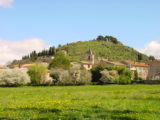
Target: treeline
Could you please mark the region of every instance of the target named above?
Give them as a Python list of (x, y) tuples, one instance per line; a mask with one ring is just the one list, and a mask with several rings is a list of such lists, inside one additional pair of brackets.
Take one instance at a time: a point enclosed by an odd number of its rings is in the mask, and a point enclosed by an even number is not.
[(107, 36), (109, 35), (105, 36), (100, 35), (95, 39), (98, 41), (106, 41), (111, 42), (115, 44), (116, 44), (120, 43), (117, 38), (116, 38), (112, 36)]
[(54, 56), (56, 52), (56, 48), (53, 46), (54, 47), (50, 47), (49, 50), (42, 50), (42, 51), (37, 53), (36, 51), (32, 51), (29, 55), (23, 56), (22, 59), (23, 60), (29, 59), (33, 61), (37, 60), (38, 57), (49, 57)]

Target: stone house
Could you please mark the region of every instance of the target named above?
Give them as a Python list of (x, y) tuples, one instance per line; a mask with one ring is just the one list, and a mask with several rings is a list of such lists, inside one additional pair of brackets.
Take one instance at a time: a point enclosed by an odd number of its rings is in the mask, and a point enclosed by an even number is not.
[(149, 65), (145, 63), (136, 62), (132, 61), (124, 61), (121, 63), (125, 64), (128, 69), (134, 72), (137, 71), (138, 75), (138, 77), (142, 79), (143, 80), (147, 80), (147, 78), (149, 71)]
[(147, 64), (149, 64), (149, 73), (147, 77), (148, 80), (160, 80), (160, 60), (153, 60), (155, 61), (151, 61)]

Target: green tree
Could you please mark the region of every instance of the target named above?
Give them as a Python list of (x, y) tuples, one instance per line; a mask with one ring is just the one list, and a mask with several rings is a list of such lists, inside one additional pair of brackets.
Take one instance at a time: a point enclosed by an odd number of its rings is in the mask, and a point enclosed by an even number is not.
[(149, 60), (155, 60), (155, 57), (153, 56), (149, 56)]
[(68, 55), (66, 55), (64, 51), (59, 51), (55, 54), (54, 58), (49, 65), (50, 70), (52, 68), (58, 68), (69, 69), (71, 65), (70, 63), (70, 59)]
[(37, 84), (40, 85), (41, 84), (45, 84), (47, 77), (47, 68), (44, 66), (40, 66), (36, 65), (31, 67), (30, 67), (28, 71), (28, 73), (31, 79), (31, 83), (33, 84)]
[(105, 41), (105, 38), (101, 35), (99, 35), (96, 40), (99, 41)]
[(117, 44), (118, 42), (117, 38), (116, 38), (112, 36), (105, 36), (105, 40), (108, 41), (113, 42), (111, 43)]
[(143, 55), (140, 53), (139, 52), (137, 57), (138, 61), (144, 60), (143, 59)]
[(36, 51), (33, 51), (30, 55), (30, 59), (33, 61), (37, 60), (38, 55), (37, 55)]

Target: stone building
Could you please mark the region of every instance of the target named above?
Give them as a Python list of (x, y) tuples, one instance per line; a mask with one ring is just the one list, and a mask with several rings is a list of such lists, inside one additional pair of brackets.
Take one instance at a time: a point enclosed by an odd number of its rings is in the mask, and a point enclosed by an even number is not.
[(155, 61), (151, 61), (147, 64), (149, 64), (149, 73), (147, 79), (150, 80), (160, 80), (160, 60), (153, 60)]
[(142, 79), (143, 80), (147, 80), (147, 78), (149, 71), (149, 65), (145, 63), (136, 62), (132, 61), (123, 61), (122, 63), (126, 65), (127, 68), (134, 72), (137, 71), (138, 75), (138, 77)]
[(86, 52), (86, 57), (85, 61), (81, 61), (81, 63), (82, 67), (83, 67), (87, 70), (88, 70), (92, 69), (94, 64), (95, 64), (95, 57), (91, 49), (88, 49), (90, 50)]

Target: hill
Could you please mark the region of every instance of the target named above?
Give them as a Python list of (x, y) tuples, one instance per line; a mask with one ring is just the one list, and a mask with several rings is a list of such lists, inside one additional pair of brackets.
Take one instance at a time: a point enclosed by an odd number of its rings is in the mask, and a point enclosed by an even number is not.
[[(61, 50), (65, 50), (71, 58), (72, 61), (78, 62), (84, 59), (86, 54), (84, 53), (90, 49), (92, 50), (95, 55), (95, 57), (96, 59), (101, 58), (105, 58), (111, 61), (121, 61), (128, 60), (142, 62), (147, 62), (151, 58), (141, 53), (130, 47), (124, 45), (120, 42), (114, 37), (110, 36), (98, 36), (96, 39), (88, 41), (80, 41), (73, 43), (68, 44), (61, 46), (61, 45), (57, 48), (53, 47), (55, 46), (49, 48), (48, 50), (43, 50), (42, 52), (36, 53), (36, 51), (31, 52), (29, 55), (25, 56), (22, 57), (22, 60), (19, 61), (15, 60), (11, 63), (13, 64), (17, 64), (18, 63), (22, 64), (26, 63), (39, 62), (43, 61), (44, 62), (49, 62), (51, 61), (51, 57), (55, 55), (56, 51)], [(151, 59), (153, 58), (152, 56)]]
[(95, 58), (102, 57), (107, 59), (111, 61), (117, 61), (130, 60), (134, 61), (147, 62), (149, 59), (149, 57), (145, 55), (140, 53), (132, 48), (126, 46), (119, 42), (116, 44), (112, 42), (106, 41), (102, 41), (93, 40), (89, 41), (78, 41), (78, 42), (65, 45), (57, 49), (59, 50), (63, 50), (67, 51), (67, 52), (73, 61), (79, 61), (85, 58), (85, 52), (89, 49), (91, 49), (95, 55)]

